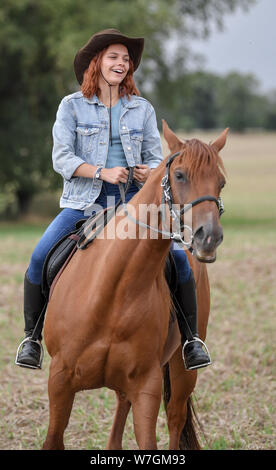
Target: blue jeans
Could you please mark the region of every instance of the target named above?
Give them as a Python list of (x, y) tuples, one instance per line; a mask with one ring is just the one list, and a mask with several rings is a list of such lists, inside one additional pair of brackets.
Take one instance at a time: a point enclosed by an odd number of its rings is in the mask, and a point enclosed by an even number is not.
[[(82, 219), (87, 219), (88, 217), (84, 211), (75, 209), (65, 208), (58, 214), (48, 227), (44, 233), (33, 251), (27, 273), (30, 281), (35, 284), (40, 284), (41, 282), (43, 265), (47, 255), (51, 248), (62, 238), (67, 234), (74, 230), (77, 222)], [(184, 282), (188, 280), (190, 276), (190, 267), (184, 250), (176, 250), (176, 245), (172, 242), (171, 250), (175, 260), (179, 282)], [(107, 207), (108, 200), (107, 196), (112, 197), (113, 195), (115, 204), (120, 200), (120, 194), (118, 185), (114, 185), (103, 181), (102, 191), (95, 202), (95, 206), (97, 203), (97, 211), (100, 205), (103, 209)], [(133, 183), (126, 194), (126, 201), (128, 202), (135, 195), (138, 189)]]

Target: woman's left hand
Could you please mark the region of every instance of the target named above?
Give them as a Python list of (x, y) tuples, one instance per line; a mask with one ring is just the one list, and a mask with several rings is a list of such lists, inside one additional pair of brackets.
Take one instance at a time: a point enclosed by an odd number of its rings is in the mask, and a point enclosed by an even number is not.
[(134, 179), (135, 179), (139, 182), (144, 183), (147, 179), (149, 175), (151, 170), (148, 166), (149, 165), (142, 164), (140, 164), (135, 166), (133, 174)]

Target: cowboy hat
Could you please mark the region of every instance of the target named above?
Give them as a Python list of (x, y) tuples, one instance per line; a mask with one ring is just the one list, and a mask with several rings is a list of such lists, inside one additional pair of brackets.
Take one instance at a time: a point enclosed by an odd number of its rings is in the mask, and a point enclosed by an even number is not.
[(134, 66), (134, 71), (138, 68), (141, 58), (144, 46), (144, 38), (134, 38), (123, 35), (119, 30), (113, 29), (107, 29), (94, 34), (88, 41), (77, 53), (74, 60), (74, 69), (78, 82), (81, 84), (83, 80), (83, 75), (93, 57), (99, 52), (110, 45), (118, 43), (123, 44), (127, 47), (129, 54)]

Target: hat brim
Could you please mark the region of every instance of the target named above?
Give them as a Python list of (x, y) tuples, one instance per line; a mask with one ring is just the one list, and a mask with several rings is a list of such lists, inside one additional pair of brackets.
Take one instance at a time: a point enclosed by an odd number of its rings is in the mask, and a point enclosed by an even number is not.
[(85, 71), (88, 67), (93, 57), (102, 50), (112, 44), (117, 44), (117, 43), (125, 45), (127, 47), (130, 57), (133, 62), (134, 67), (134, 71), (137, 69), (140, 63), (144, 47), (144, 38), (133, 38), (125, 36), (121, 34), (113, 33), (104, 33), (102, 34), (97, 34), (91, 37), (87, 44), (80, 49), (76, 55), (74, 61), (74, 68), (77, 80), (81, 85), (83, 80), (83, 75)]

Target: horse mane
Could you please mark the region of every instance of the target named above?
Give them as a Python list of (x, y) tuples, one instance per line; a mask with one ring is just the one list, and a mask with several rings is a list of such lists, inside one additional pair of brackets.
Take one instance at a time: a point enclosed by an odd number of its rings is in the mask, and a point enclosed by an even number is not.
[(203, 175), (203, 174), (208, 175), (208, 174), (213, 175), (217, 174), (219, 176), (221, 173), (226, 176), (226, 171), (222, 160), (218, 153), (217, 149), (213, 145), (204, 143), (197, 139), (191, 139), (185, 141), (180, 157), (182, 162), (184, 158), (184, 163), (186, 170), (187, 176), (190, 181), (194, 181)]

